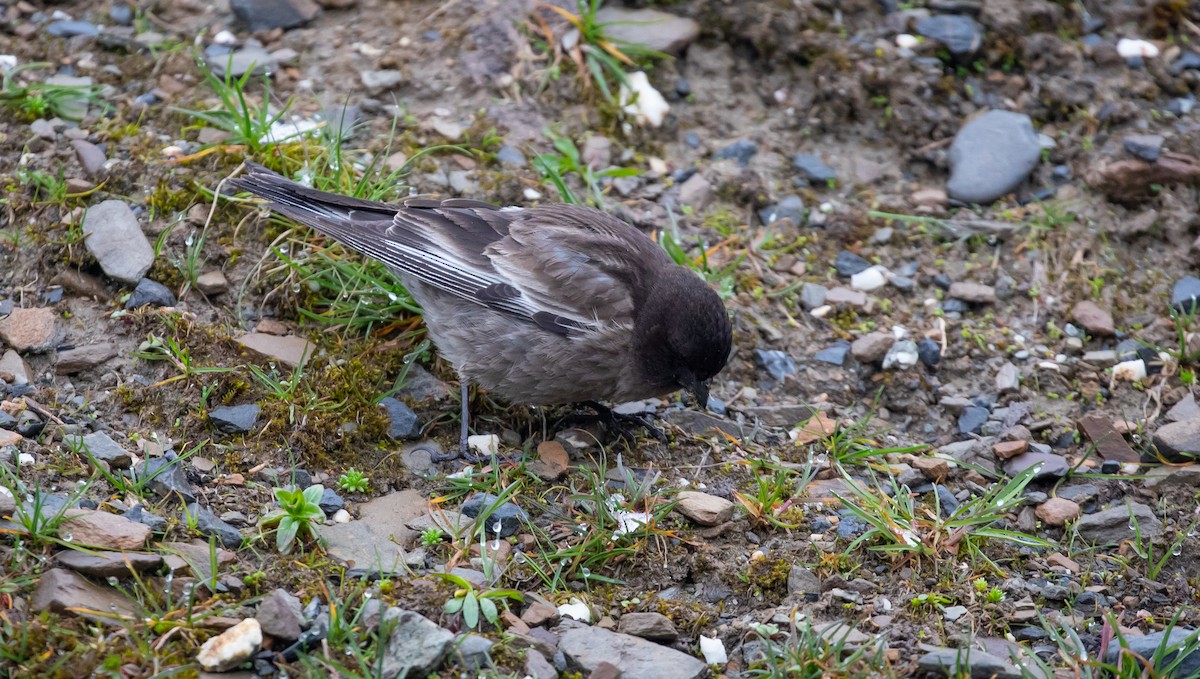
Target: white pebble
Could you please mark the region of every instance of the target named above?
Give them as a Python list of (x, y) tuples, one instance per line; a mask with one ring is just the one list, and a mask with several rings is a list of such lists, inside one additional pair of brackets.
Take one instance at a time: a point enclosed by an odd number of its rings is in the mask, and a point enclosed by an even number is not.
[(210, 672), (223, 672), (233, 669), (247, 660), (260, 649), (263, 639), (260, 625), (256, 618), (248, 618), (215, 637), (211, 638), (202, 645), (197, 655), (197, 660), (203, 670)]
[(18, 453), (18, 467), (28, 467), (34, 465), (36, 461), (36, 459), (34, 455), (27, 453)]
[(903, 49), (913, 49), (920, 44), (920, 40), (916, 37), (910, 34), (898, 34), (895, 39), (896, 46)]
[(886, 285), (886, 277), (879, 267), (871, 267), (851, 276), (850, 283), (852, 288), (868, 292), (878, 289)]
[(351, 516), (347, 510), (343, 509), (339, 509), (332, 517), (332, 523), (339, 524), (349, 523), (351, 520)]
[(1136, 359), (1122, 362), (1113, 367), (1113, 379), (1134, 382), (1142, 381), (1147, 375), (1147, 370), (1144, 360), (1140, 359)]
[(810, 313), (813, 316), (817, 318), (823, 318), (831, 312), (833, 308), (831, 305), (823, 305), (813, 309)]
[(482, 435), (474, 435), (468, 436), (468, 448), (482, 455), (487, 456), (497, 455), (499, 452), (499, 436), (492, 434), (486, 434)]
[(723, 642), (718, 638), (712, 638), (701, 635), (699, 639), (699, 646), (706, 663), (712, 665), (725, 665), (728, 661), (727, 653)]
[(569, 603), (557, 606), (560, 616), (573, 618), (579, 621), (587, 623), (591, 623), (591, 613), (590, 609), (587, 605), (576, 598), (572, 598)]
[(219, 45), (232, 45), (236, 44), (237, 40), (236, 36), (231, 32), (227, 30), (223, 30), (214, 35), (213, 39), (213, 43)]
[(18, 58), (14, 55), (4, 54), (0, 56), (0, 72), (7, 72), (14, 68), (18, 65)]
[(162, 151), (162, 155), (169, 159), (174, 159), (179, 158), (185, 155), (183, 149), (175, 145), (166, 147)]
[(634, 118), (638, 123), (643, 125), (648, 124), (656, 128), (661, 125), (670, 108), (664, 97), (650, 83), (648, 78), (644, 72), (639, 71), (627, 75), (629, 86), (622, 85), (620, 91), (620, 101), (628, 103), (623, 106), (623, 111)]
[(1154, 58), (1158, 56), (1160, 52), (1159, 48), (1154, 43), (1140, 39), (1135, 39), (1123, 38), (1118, 41), (1116, 49), (1118, 53), (1121, 57), (1126, 59), (1135, 57), (1148, 58)]
[(648, 164), (651, 172), (661, 175), (667, 174), (669, 170), (667, 163), (663, 159), (653, 156), (648, 159)]
[(523, 192), (524, 199), (532, 201), (542, 199), (543, 194), (535, 189), (531, 188), (525, 188)]

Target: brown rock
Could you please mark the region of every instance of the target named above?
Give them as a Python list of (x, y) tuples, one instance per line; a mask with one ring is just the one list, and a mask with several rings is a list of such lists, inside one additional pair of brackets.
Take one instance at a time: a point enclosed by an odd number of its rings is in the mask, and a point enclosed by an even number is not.
[(619, 621), (618, 632), (656, 641), (672, 641), (679, 636), (678, 631), (671, 619), (657, 612), (635, 612), (622, 615)]
[(1075, 304), (1071, 312), (1071, 317), (1093, 335), (1100, 336), (1110, 336), (1115, 334), (1115, 327), (1113, 318), (1110, 312), (1106, 311), (1090, 300), (1084, 300)]
[(857, 360), (863, 363), (872, 363), (881, 361), (895, 342), (895, 337), (891, 332), (875, 331), (867, 334), (855, 340), (851, 345), (851, 355)]
[(716, 526), (729, 520), (734, 510), (734, 504), (729, 500), (697, 491), (682, 491), (677, 496), (677, 503), (674, 510), (696, 523), (703, 526)]
[(530, 627), (537, 627), (546, 624), (551, 624), (559, 618), (559, 613), (555, 607), (539, 602), (534, 602), (526, 608), (526, 609), (519, 618)]
[(948, 297), (959, 299), (970, 303), (981, 304), (987, 304), (994, 303), (997, 299), (995, 289), (991, 286), (977, 283), (967, 282), (953, 282), (948, 292)]
[(303, 338), (292, 335), (281, 336), (258, 333), (250, 333), (238, 339), (239, 344), (265, 357), (275, 359), (293, 368), (302, 365), (310, 358), (315, 346)]
[(13, 431), (0, 429), (0, 448), (17, 445), (24, 440), (22, 436), (16, 432)]
[(157, 570), (163, 565), (163, 558), (157, 554), (134, 552), (114, 552), (104, 551), (91, 553), (70, 549), (56, 553), (55, 560), (58, 564), (84, 574), (101, 577), (127, 577), (131, 574)]
[(8, 316), (0, 321), (0, 337), (11, 347), (18, 352), (43, 352), (52, 348), (61, 340), (63, 332), (58, 323), (58, 314), (51, 308), (17, 308)]
[(1081, 513), (1079, 505), (1072, 501), (1061, 498), (1051, 498), (1036, 508), (1036, 516), (1050, 526), (1062, 526), (1071, 521), (1077, 520)]
[(1079, 573), (1081, 569), (1080, 564), (1060, 553), (1055, 552), (1047, 557), (1047, 562), (1051, 565), (1058, 566), (1066, 569), (1073, 573)]
[(1016, 440), (1014, 441), (1007, 441), (999, 442), (993, 445), (993, 451), (1000, 459), (1008, 459), (1026, 452), (1029, 448), (1028, 441), (1022, 440)]
[(1083, 432), (1095, 447), (1098, 455), (1104, 460), (1115, 460), (1119, 462), (1138, 462), (1141, 458), (1129, 445), (1121, 434), (1115, 428), (1110, 418), (1098, 413), (1092, 413), (1080, 419), (1077, 423)]
[(547, 482), (552, 482), (561, 478), (567, 473), (569, 462), (568, 454), (562, 444), (556, 441), (544, 441), (539, 444), (537, 451), (540, 459), (531, 461), (526, 466), (527, 470)]
[(919, 206), (936, 207), (944, 207), (948, 201), (948, 196), (944, 190), (933, 188), (925, 188), (913, 192), (910, 197), (913, 203)]
[(0, 379), (10, 384), (21, 385), (28, 384), (31, 374), (30, 369), (19, 354), (11, 350), (7, 350), (0, 358)]
[(913, 460), (912, 465), (914, 468), (922, 472), (925, 476), (938, 483), (944, 481), (949, 474), (950, 468), (948, 461), (938, 457), (918, 457)]
[(214, 270), (200, 275), (196, 280), (196, 286), (203, 294), (212, 296), (221, 294), (227, 291), (229, 287), (229, 283), (222, 271)]
[(116, 347), (110, 343), (101, 343), (81, 346), (58, 352), (57, 356), (58, 360), (55, 367), (57, 375), (72, 375), (95, 367), (107, 361), (116, 355)]
[(54, 568), (42, 574), (37, 587), (29, 604), (32, 611), (50, 611), (67, 615), (77, 615), (109, 625), (120, 626), (122, 621), (112, 618), (114, 613), (130, 616), (135, 615), (135, 604), (114, 590), (97, 585), (78, 574), (66, 569)]
[(101, 280), (91, 275), (72, 269), (65, 269), (58, 272), (51, 280), (52, 284), (59, 285), (73, 294), (82, 297), (88, 297), (103, 300), (108, 299), (109, 295), (107, 289)]
[(1113, 162), (1102, 162), (1085, 173), (1086, 181), (1106, 194), (1110, 200), (1120, 203), (1136, 203), (1153, 197), (1158, 193), (1151, 187), (1182, 183), (1190, 183), (1200, 179), (1200, 161), (1191, 156), (1173, 152), (1163, 152), (1157, 161), (1152, 163), (1137, 159), (1124, 159)]
[(73, 543), (123, 551), (142, 549), (152, 532), (150, 527), (115, 514), (94, 510), (68, 510), (66, 520), (59, 525), (59, 535), (71, 534)]

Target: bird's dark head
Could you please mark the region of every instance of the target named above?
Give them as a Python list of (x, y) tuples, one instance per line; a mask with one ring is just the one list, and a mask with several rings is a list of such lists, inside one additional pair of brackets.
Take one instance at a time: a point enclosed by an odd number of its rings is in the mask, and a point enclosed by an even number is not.
[(691, 271), (675, 265), (655, 282), (639, 311), (634, 331), (634, 346), (638, 354), (643, 377), (664, 394), (683, 389), (694, 395), (702, 409), (707, 405), (710, 380), (722, 370), (727, 362), (732, 347), (732, 329), (726, 309), (717, 293)]

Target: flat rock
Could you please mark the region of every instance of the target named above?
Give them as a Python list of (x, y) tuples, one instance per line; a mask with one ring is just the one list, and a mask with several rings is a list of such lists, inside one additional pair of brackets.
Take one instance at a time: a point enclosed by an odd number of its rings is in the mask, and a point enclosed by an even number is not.
[(261, 408), (256, 404), (244, 404), (236, 406), (223, 406), (213, 409), (209, 414), (209, 420), (220, 432), (228, 434), (241, 434), (248, 433), (256, 426)]
[(79, 346), (58, 352), (55, 370), (58, 375), (73, 375), (96, 367), (116, 356), (117, 348), (111, 343), (99, 343)]
[(827, 290), (824, 301), (827, 305), (838, 306), (865, 307), (868, 303), (869, 299), (866, 293), (841, 286), (838, 286)]
[(1076, 525), (1080, 537), (1097, 544), (1116, 544), (1134, 537), (1134, 532), (1131, 526), (1131, 516), (1136, 519), (1139, 531), (1143, 538), (1155, 538), (1163, 532), (1163, 524), (1154, 514), (1150, 507), (1131, 501), (1127, 506), (1123, 504), (1092, 514), (1084, 515)]
[(1035, 465), (1041, 465), (1033, 478), (1038, 480), (1061, 478), (1069, 471), (1070, 465), (1063, 456), (1051, 453), (1043, 453), (1030, 451), (1017, 455), (1005, 461), (1003, 467), (1006, 474), (1014, 476)]
[(360, 73), (360, 79), (367, 92), (373, 95), (378, 95), (393, 89), (403, 83), (405, 79), (403, 73), (397, 70), (384, 69), (386, 70), (365, 70)]
[(1017, 189), (1039, 163), (1041, 155), (1041, 145), (1038, 135), (1034, 130), (1029, 116), (1000, 110), (992, 110), (970, 121), (960, 129), (949, 150), (951, 174), (946, 186), (949, 196), (965, 203), (986, 204)]
[(282, 640), (293, 641), (299, 638), (305, 624), (305, 620), (300, 599), (283, 589), (276, 589), (265, 597), (259, 606), (255, 616), (259, 623), (263, 633)]
[(677, 502), (674, 509), (695, 523), (704, 526), (714, 526), (719, 525), (729, 520), (734, 510), (734, 504), (726, 499), (698, 491), (682, 491), (676, 495)]
[(108, 200), (88, 208), (82, 227), (85, 238), (85, 246), (109, 277), (126, 284), (136, 285), (148, 272), (154, 261), (154, 251), (143, 232), (133, 211), (124, 201)]
[(385, 575), (405, 572), (406, 553), (402, 546), (410, 544), (416, 538), (416, 532), (407, 527), (407, 523), (427, 513), (427, 502), (421, 494), (414, 490), (404, 490), (377, 498), (359, 506), (360, 519), (323, 528), (321, 534), (327, 542), (329, 555), (349, 567), (354, 574), (381, 573)]
[(11, 350), (7, 350), (0, 357), (0, 379), (12, 385), (22, 386), (28, 384), (31, 374), (27, 365), (20, 355), (15, 351)]
[(1115, 334), (1115, 324), (1111, 313), (1090, 300), (1084, 300), (1077, 303), (1072, 307), (1071, 314), (1072, 318), (1090, 333), (1097, 336), (1111, 336)]
[[(186, 473), (177, 459), (171, 459), (167, 457), (152, 457), (144, 460), (135, 466), (136, 478), (145, 480), (146, 487), (159, 498), (173, 498), (181, 501), (186, 504), (195, 501), (195, 492), (187, 478)], [(134, 519), (142, 523), (146, 523), (140, 519)]]
[(185, 511), (188, 521), (194, 521), (196, 530), (203, 535), (215, 536), (223, 546), (229, 549), (236, 549), (241, 546), (243, 537), (240, 531), (217, 516), (208, 508), (194, 502), (186, 505)]
[(569, 456), (562, 444), (556, 441), (543, 441), (537, 447), (538, 459), (526, 462), (526, 470), (547, 482), (553, 482), (566, 475), (569, 465)]
[(122, 626), (122, 622), (111, 617), (113, 613), (134, 617), (136, 610), (135, 604), (115, 590), (95, 584), (73, 571), (61, 568), (54, 568), (42, 573), (29, 605), (32, 611), (51, 611), (59, 614), (80, 616), (111, 626)]
[(1171, 422), (1176, 422), (1194, 419), (1200, 419), (1200, 405), (1197, 405), (1194, 395), (1189, 392), (1185, 397), (1176, 403), (1165, 415), (1166, 419)]
[(389, 421), (388, 436), (396, 440), (403, 440), (420, 438), (423, 430), (418, 416), (411, 408), (401, 401), (391, 396), (380, 400), (379, 407), (383, 409), (385, 414)]
[(982, 46), (983, 30), (979, 23), (969, 16), (957, 14), (936, 14), (920, 18), (916, 24), (916, 30), (922, 36), (941, 43), (951, 54), (964, 57), (973, 54)]
[(381, 672), (382, 679), (392, 679), (423, 676), (439, 667), (450, 651), (454, 641), (454, 634), (416, 612), (392, 607), (383, 614), (383, 627), (392, 630), (383, 649)]
[(38, 353), (50, 350), (61, 341), (64, 333), (58, 322), (58, 315), (53, 308), (44, 307), (42, 308), (16, 308), (6, 317), (0, 320), (0, 340), (19, 353)]
[(1078, 519), (1081, 514), (1081, 509), (1079, 505), (1070, 500), (1054, 497), (1039, 505), (1036, 510), (1036, 516), (1048, 525), (1057, 527)]
[(671, 619), (659, 613), (653, 612), (635, 612), (622, 615), (618, 624), (618, 632), (655, 641), (672, 641), (679, 637), (679, 633)]
[(615, 41), (639, 45), (652, 50), (669, 54), (678, 54), (699, 36), (700, 26), (695, 20), (652, 9), (628, 9), (615, 6), (604, 6), (596, 13), (595, 20), (605, 25), (605, 35)]
[(1121, 434), (1114, 427), (1111, 418), (1098, 413), (1093, 413), (1081, 418), (1078, 422), (1079, 427), (1095, 447), (1097, 454), (1104, 460), (1113, 460), (1124, 463), (1129, 462), (1138, 462), (1141, 458), (1129, 445)]
[[(1125, 635), (1123, 645), (1115, 642), (1110, 644), (1104, 661), (1115, 665), (1121, 661), (1122, 646), (1126, 646), (1128, 650), (1145, 659), (1155, 658), (1161, 646), (1171, 651), (1163, 654), (1157, 668), (1163, 677), (1200, 677), (1200, 651), (1195, 648), (1196, 633), (1194, 629), (1186, 629), (1181, 626), (1168, 630), (1155, 632), (1141, 637)], [(1190, 647), (1190, 651), (1180, 660), (1179, 654)], [(1172, 668), (1168, 673), (1167, 666)]]
[(119, 515), (95, 510), (74, 509), (67, 512), (67, 518), (59, 525), (58, 532), (60, 536), (71, 535), (73, 543), (113, 550), (130, 551), (141, 549), (149, 539), (152, 531), (149, 527)]
[[(496, 506), (499, 498), (488, 493), (477, 493), (463, 503), (460, 509), (461, 513), (472, 518), (476, 518), (483, 512), (490, 509), (491, 513), (487, 517), (486, 531), (489, 537), (496, 535), (501, 538), (513, 535), (520, 531), (524, 525), (530, 521), (530, 517), (526, 511), (511, 502), (506, 501)], [(501, 527), (496, 531), (496, 523)]]
[(109, 464), (111, 468), (124, 469), (129, 468), (132, 463), (132, 454), (104, 432), (93, 432), (82, 437), (79, 441), (92, 456)]
[(237, 342), (244, 347), (257, 354), (266, 358), (276, 360), (292, 368), (303, 365), (311, 356), (316, 346), (304, 338), (293, 335), (280, 336), (255, 332), (239, 337)]
[(917, 665), (921, 671), (934, 674), (957, 677), (967, 674), (973, 679), (1020, 679), (1024, 676), (1019, 668), (1004, 659), (977, 649), (963, 649), (940, 648), (929, 651), (918, 660)]
[(601, 663), (610, 663), (620, 668), (622, 676), (631, 678), (642, 677), (660, 679), (695, 679), (706, 676), (708, 672), (707, 666), (702, 660), (668, 647), (640, 638), (578, 623), (563, 622), (555, 630), (559, 635), (559, 650), (563, 652), (570, 666), (580, 667), (584, 672), (594, 672)]
[(55, 557), (56, 563), (79, 573), (99, 577), (112, 577), (123, 578), (135, 573), (154, 571), (162, 567), (163, 561), (162, 555), (137, 552), (114, 552), (110, 551), (88, 552), (68, 549), (57, 553)]
[(125, 310), (132, 310), (147, 307), (157, 308), (162, 307), (173, 307), (177, 302), (174, 293), (164, 285), (156, 281), (143, 277), (137, 284), (125, 304)]
[(231, 0), (230, 7), (238, 21), (251, 32), (256, 32), (278, 28), (287, 29), (306, 24), (321, 13), (320, 6), (311, 0)]
[(851, 355), (857, 360), (864, 363), (873, 363), (880, 362), (895, 343), (895, 337), (891, 332), (875, 331), (867, 334), (855, 340), (850, 347)]
[(948, 291), (948, 296), (952, 298), (957, 299), (974, 304), (989, 304), (993, 303), (997, 300), (997, 296), (994, 287), (988, 285), (970, 282), (953, 282)]
[(1200, 457), (1200, 418), (1194, 418), (1166, 424), (1158, 428), (1154, 435), (1154, 442), (1160, 452), (1173, 456), (1182, 456), (1195, 458)]
[(210, 296), (220, 295), (228, 291), (229, 287), (229, 283), (224, 273), (218, 269), (201, 274), (196, 280), (196, 287), (204, 294)]

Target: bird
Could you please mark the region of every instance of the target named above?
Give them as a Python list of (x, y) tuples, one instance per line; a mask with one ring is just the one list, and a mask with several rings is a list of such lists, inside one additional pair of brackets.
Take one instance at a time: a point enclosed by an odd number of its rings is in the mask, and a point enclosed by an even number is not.
[(426, 330), (441, 354), (458, 372), (462, 397), (458, 454), (470, 460), (467, 389), (471, 382), (513, 404), (545, 406), (586, 403), (601, 412), (598, 400), (619, 403), (666, 396), (685, 389), (703, 409), (707, 405), (711, 380), (726, 366), (732, 349), (732, 323), (721, 297), (695, 272), (674, 262), (657, 243), (633, 226), (599, 209), (563, 203), (503, 207), (479, 200), (411, 198), (392, 204), (319, 191), (247, 160), (242, 174), (231, 180), (232, 186), (266, 200), (269, 209), (388, 266), (422, 309)]

